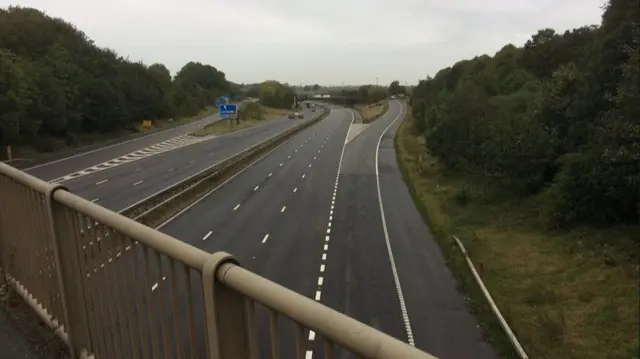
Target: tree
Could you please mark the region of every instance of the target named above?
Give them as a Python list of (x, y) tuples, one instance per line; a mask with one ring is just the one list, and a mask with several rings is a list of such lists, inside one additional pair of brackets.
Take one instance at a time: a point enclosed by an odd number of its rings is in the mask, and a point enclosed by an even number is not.
[(389, 84), (388, 92), (390, 96), (395, 95), (404, 94), (406, 93), (406, 89), (405, 87), (400, 85), (399, 81), (395, 80), (396, 81), (392, 81), (390, 85)]
[[(637, 24), (640, 12), (637, 0), (610, 0), (604, 11), (601, 26), (585, 26), (560, 34), (551, 29), (541, 29), (522, 47), (507, 45), (492, 57), (485, 55), (459, 62), (438, 72), (434, 77), (420, 82), (414, 89), (411, 101), (416, 131), (424, 135), (427, 148), (448, 170), (461, 172), (492, 183), (519, 196), (530, 195), (536, 199), (542, 218), (548, 225), (559, 226), (580, 223), (637, 223), (640, 218), (640, 34)], [(399, 93), (400, 86), (396, 80), (389, 87), (389, 94)]]

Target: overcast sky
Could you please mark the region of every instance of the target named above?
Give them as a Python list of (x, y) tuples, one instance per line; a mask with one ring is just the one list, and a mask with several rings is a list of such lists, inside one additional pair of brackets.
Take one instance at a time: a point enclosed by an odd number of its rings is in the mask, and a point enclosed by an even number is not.
[(163, 62), (173, 73), (190, 60), (211, 64), (225, 73), (230, 81), (248, 83), (272, 79), (293, 84), (358, 84), (375, 83), (377, 76), (381, 84), (387, 84), (395, 79), (410, 84), (460, 60), (485, 53), (492, 55), (507, 43), (522, 45), (538, 28), (551, 27), (561, 31), (584, 25), (600, 23), (602, 0), (297, 0), (0, 0), (1, 6), (15, 5), (35, 7), (52, 16), (61, 17), (77, 26), (99, 45), (111, 48), (133, 60), (142, 60), (147, 63)]

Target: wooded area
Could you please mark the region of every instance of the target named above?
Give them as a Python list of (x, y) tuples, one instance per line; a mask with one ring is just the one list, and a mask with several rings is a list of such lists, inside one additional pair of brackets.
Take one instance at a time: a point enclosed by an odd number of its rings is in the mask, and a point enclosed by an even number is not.
[[(470, 181), (481, 182), (489, 190), (500, 190), (515, 198), (535, 196), (537, 209), (542, 223), (549, 228), (559, 228), (585, 223), (595, 225), (638, 224), (640, 213), (640, 37), (639, 29), (640, 6), (637, 0), (610, 0), (605, 7), (600, 26), (585, 26), (560, 34), (551, 29), (540, 30), (522, 48), (508, 44), (492, 57), (486, 55), (462, 61), (437, 73), (435, 77), (420, 81), (413, 93), (412, 102), (415, 130), (425, 135), (427, 149), (448, 171), (467, 174)], [(458, 195), (460, 202), (468, 195), (462, 189)]]
[(81, 136), (93, 133), (136, 131), (143, 120), (158, 120), (195, 115), (207, 105), (212, 105), (219, 95), (233, 95), (235, 86), (226, 80), (225, 74), (214, 67), (196, 62), (189, 62), (173, 77), (163, 64), (146, 65), (140, 62), (132, 62), (109, 49), (99, 47), (82, 32), (63, 20), (50, 17), (36, 9), (15, 7), (0, 10), (0, 121), (0, 145), (31, 146), (40, 151), (52, 151), (56, 142), (64, 141), (67, 146), (75, 146)]

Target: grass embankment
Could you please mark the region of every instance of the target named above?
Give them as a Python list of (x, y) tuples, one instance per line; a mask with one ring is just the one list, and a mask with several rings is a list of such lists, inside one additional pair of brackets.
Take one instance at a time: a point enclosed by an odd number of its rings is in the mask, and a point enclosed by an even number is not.
[[(544, 232), (537, 223), (534, 201), (485, 195), (481, 188), (469, 186), (466, 204), (462, 205), (460, 198), (461, 189), (474, 181), (443, 172), (434, 158), (425, 153), (424, 138), (413, 133), (409, 115), (396, 136), (396, 147), (399, 164), (414, 200), (436, 236), (453, 272), (471, 298), (472, 306), (495, 347), (507, 357), (515, 357), (510, 345), (485, 301), (452, 237), (456, 235), (464, 244), (486, 286), (530, 358), (567, 359), (638, 358), (638, 266), (636, 260), (629, 260), (628, 254), (599, 244), (606, 242), (627, 241), (638, 235), (640, 228), (613, 228), (605, 229), (581, 228), (561, 233)], [(418, 171), (417, 160), (422, 153), (424, 159), (422, 172)]]
[(355, 108), (359, 113), (362, 119), (363, 124), (371, 123), (372, 122), (384, 114), (388, 110), (389, 104), (386, 99), (381, 101), (367, 105), (356, 105)]
[[(98, 146), (104, 146), (118, 142), (124, 139), (131, 139), (143, 136), (151, 133), (176, 127), (205, 118), (218, 112), (218, 109), (214, 107), (207, 107), (195, 116), (189, 117), (181, 117), (177, 119), (171, 119), (152, 121), (152, 127), (147, 129), (142, 128), (142, 123), (134, 130), (113, 132), (100, 134), (83, 134), (76, 137), (74, 145), (69, 145), (65, 140), (61, 139), (47, 138), (47, 151), (39, 151), (31, 147), (16, 147), (12, 149), (14, 159), (26, 159), (28, 162), (36, 160), (46, 160), (49, 158), (56, 158), (62, 155), (71, 155), (82, 150), (83, 147)], [(0, 155), (0, 159), (4, 159), (4, 149)]]
[(239, 122), (226, 120), (222, 120), (206, 126), (206, 127), (191, 134), (194, 136), (198, 136), (200, 137), (209, 135), (226, 133), (239, 130), (274, 121), (279, 119), (293, 112), (290, 110), (269, 108), (269, 107), (260, 106), (260, 111), (257, 112), (244, 118), (241, 117)]

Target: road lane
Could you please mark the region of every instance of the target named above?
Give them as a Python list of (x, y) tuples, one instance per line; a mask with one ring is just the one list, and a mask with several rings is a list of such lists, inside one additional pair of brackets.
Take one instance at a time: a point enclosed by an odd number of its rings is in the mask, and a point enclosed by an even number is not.
[[(385, 241), (376, 192), (375, 161), (375, 152), (379, 135), (389, 123), (399, 116), (404, 110), (398, 101), (392, 101), (387, 112), (346, 145), (338, 182), (338, 188), (328, 251), (326, 255), (326, 272), (321, 300), (326, 305), (403, 341), (407, 341), (406, 333), (385, 246)], [(314, 351), (316, 356), (323, 357), (323, 348), (317, 344)], [(345, 354), (341, 351), (336, 351), (337, 358)]]
[(440, 358), (462, 359), (466, 358), (493, 359), (499, 358), (482, 336), (482, 332), (464, 300), (463, 296), (456, 288), (457, 284), (448, 267), (441, 251), (415, 205), (405, 184), (398, 166), (394, 144), (394, 138), (401, 121), (392, 124), (380, 141), (378, 157), (378, 170), (381, 196), (387, 227), (389, 243), (391, 247), (407, 310), (416, 346)]
[(63, 183), (68, 188), (75, 193), (104, 207), (118, 211), (161, 190), (256, 144), (320, 115), (319, 113), (309, 113), (304, 119), (295, 121), (286, 119), (257, 127), (224, 135), (213, 139), (176, 150), (160, 154), (98, 172), (79, 177)]
[[(164, 232), (209, 252), (223, 250), (233, 254), (246, 267), (291, 289), (313, 298), (315, 294), (320, 266), (320, 253), (324, 244), (329, 209), (334, 186), (334, 175), (337, 171), (340, 155), (349, 126), (353, 117), (350, 111), (338, 110), (320, 123), (307, 130), (244, 172), (220, 189), (161, 229)], [(282, 325), (283, 343), (291, 343), (291, 329), (289, 325)], [(259, 310), (260, 332), (266, 338), (266, 316)], [(262, 341), (260, 347), (262, 354), (269, 350), (268, 343)], [(293, 346), (284, 344), (287, 354)]]
[(135, 151), (185, 134), (191, 133), (209, 124), (220, 120), (218, 113), (193, 122), (170, 129), (135, 138), (111, 145), (90, 150), (74, 155), (27, 168), (25, 171), (35, 176), (46, 180), (50, 180), (91, 166)]

